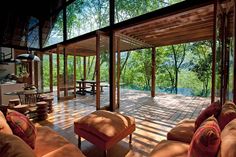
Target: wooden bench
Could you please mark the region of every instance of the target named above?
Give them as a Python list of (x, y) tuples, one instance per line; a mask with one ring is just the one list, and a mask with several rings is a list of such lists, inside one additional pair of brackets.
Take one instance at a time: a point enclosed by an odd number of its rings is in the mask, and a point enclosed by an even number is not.
[(129, 143), (133, 142), (132, 141), (132, 134), (135, 130), (135, 119), (132, 117), (123, 115), (119, 113), (102, 110), (98, 110), (84, 117), (79, 119), (74, 122), (74, 131), (78, 136), (78, 147), (81, 148), (81, 137), (87, 140), (103, 150), (104, 150), (104, 154), (106, 157), (107, 153), (108, 148), (109, 149), (124, 138), (130, 135)]
[[(96, 94), (96, 85), (95, 84), (91, 84), (91, 93), (92, 95)], [(109, 87), (109, 84), (101, 83), (100, 84), (100, 91), (103, 92), (104, 92), (103, 87)]]

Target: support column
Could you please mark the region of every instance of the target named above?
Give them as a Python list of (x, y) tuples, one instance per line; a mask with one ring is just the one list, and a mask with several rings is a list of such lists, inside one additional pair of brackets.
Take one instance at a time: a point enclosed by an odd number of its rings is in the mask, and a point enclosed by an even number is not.
[(60, 99), (60, 69), (59, 65), (60, 67), (59, 53), (59, 47), (57, 44), (57, 51), (56, 49), (57, 55), (57, 95), (59, 101)]
[(67, 97), (68, 95), (68, 74), (67, 63), (67, 59), (68, 55), (66, 53), (66, 48), (63, 48), (64, 54), (64, 96)]
[(212, 40), (213, 38), (212, 57), (212, 80), (211, 95), (211, 102), (214, 102), (215, 100), (215, 78), (216, 62), (216, 37), (217, 39), (216, 34), (216, 22), (217, 18), (216, 20), (217, 16), (217, 2), (215, 2), (214, 5), (214, 16), (213, 21), (214, 19), (213, 24), (213, 35)]
[[(116, 99), (115, 101), (116, 96), (115, 92), (116, 90), (116, 86), (115, 77), (116, 79), (115, 72), (115, 43), (115, 35), (113, 31), (110, 31), (109, 34), (109, 52), (110, 50), (109, 58), (110, 62), (109, 60), (110, 66), (109, 71), (110, 89), (110, 96), (109, 94), (110, 101), (110, 105), (109, 107), (110, 111), (114, 111), (117, 108), (116, 103)], [(115, 21), (115, 0), (111, 0), (109, 1), (110, 7), (110, 13), (109, 11), (110, 26), (113, 26)]]
[[(35, 74), (34, 81), (34, 85), (35, 85), (38, 90), (39, 88), (39, 79), (38, 81), (39, 73), (38, 67), (39, 63), (38, 62), (34, 62), (34, 76)], [(38, 55), (36, 51), (35, 55)]]
[(115, 61), (116, 53), (115, 55), (116, 48), (115, 43), (116, 45), (115, 38), (115, 33), (112, 31), (111, 31), (109, 36), (110, 42), (109, 41), (110, 46), (109, 48), (110, 54), (110, 58), (109, 56), (110, 62), (109, 74), (110, 84), (110, 109), (111, 111), (115, 111), (116, 108), (117, 110), (116, 102), (115, 97), (116, 99), (116, 81), (115, 77), (116, 79), (115, 66)]
[(49, 73), (50, 79), (50, 92), (53, 92), (53, 57), (51, 52), (49, 55), (49, 66), (50, 70), (49, 68), (50, 75)]
[(76, 49), (74, 49), (74, 79), (73, 77), (74, 81), (73, 79), (74, 87), (74, 97), (76, 97)]
[(152, 75), (151, 90), (151, 97), (155, 97), (155, 85), (156, 87), (155, 81), (156, 79), (155, 75), (156, 67), (156, 50), (154, 46), (152, 49)]
[(97, 32), (96, 37), (96, 68), (95, 66), (96, 74), (96, 110), (99, 110), (100, 108), (100, 34), (101, 33)]
[(84, 56), (83, 59), (84, 73), (83, 71), (84, 75), (84, 78), (82, 79), (86, 80), (87, 75), (85, 74), (87, 74), (86, 67), (86, 56)]
[(120, 67), (121, 62), (120, 51), (120, 39), (118, 36), (117, 41), (117, 106), (119, 109), (120, 105), (120, 74), (121, 76)]

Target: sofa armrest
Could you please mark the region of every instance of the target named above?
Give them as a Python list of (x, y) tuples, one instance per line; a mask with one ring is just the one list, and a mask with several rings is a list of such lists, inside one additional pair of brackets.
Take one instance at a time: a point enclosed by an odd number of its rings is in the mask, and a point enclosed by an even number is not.
[(163, 140), (158, 144), (156, 145), (150, 154), (150, 156), (148, 157), (187, 157), (189, 146), (189, 144), (183, 142), (168, 140)]
[(180, 122), (173, 128), (167, 133), (167, 139), (169, 140), (182, 141), (180, 142), (190, 143), (194, 134), (195, 128), (195, 120), (193, 119), (185, 119)]

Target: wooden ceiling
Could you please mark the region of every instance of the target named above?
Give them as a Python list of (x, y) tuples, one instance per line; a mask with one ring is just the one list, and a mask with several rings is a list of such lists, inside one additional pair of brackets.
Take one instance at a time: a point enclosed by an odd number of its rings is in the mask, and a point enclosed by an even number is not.
[[(143, 23), (133, 26), (122, 29), (115, 32), (116, 40), (119, 38), (120, 40), (120, 51), (128, 51), (146, 48), (157, 47), (176, 44), (212, 39), (213, 35), (213, 26), (214, 16), (213, 9), (214, 11), (213, 5), (208, 5), (203, 7), (197, 8), (180, 13), (161, 18), (156, 19)], [(74, 53), (76, 50), (76, 54), (80, 56), (91, 56), (96, 54), (96, 35), (84, 40), (76, 42), (71, 43), (66, 45), (67, 53)], [(102, 52), (108, 52), (109, 46), (109, 37), (102, 35), (100, 41), (100, 48)]]
[(158, 19), (145, 23), (119, 30), (119, 33), (130, 37), (131, 38), (156, 47), (183, 43), (211, 39), (213, 35), (213, 22), (214, 18), (213, 9), (213, 5), (209, 5), (203, 7), (191, 10), (166, 17)]

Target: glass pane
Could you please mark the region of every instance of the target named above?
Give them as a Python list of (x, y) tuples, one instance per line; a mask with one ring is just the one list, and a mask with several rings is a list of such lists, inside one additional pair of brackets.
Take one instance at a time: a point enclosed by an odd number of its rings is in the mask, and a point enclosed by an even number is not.
[(65, 95), (65, 90), (66, 92), (65, 85), (65, 79), (64, 72), (65, 74), (64, 67), (64, 56), (63, 54), (59, 54), (59, 66), (58, 64), (59, 68), (59, 78), (58, 82), (59, 80), (60, 93), (59, 97), (64, 97)]
[(144, 0), (115, 0), (115, 22), (118, 23), (122, 21), (127, 20), (134, 17), (150, 12), (158, 9), (166, 7), (179, 2), (184, 1), (182, 0)]
[(67, 75), (68, 73), (67, 80), (67, 84), (68, 96), (73, 96), (74, 94), (74, 56), (70, 55), (68, 55), (67, 58)]
[(28, 40), (27, 44), (29, 48), (39, 48), (39, 35), (38, 37), (39, 33), (39, 26), (36, 27), (29, 32), (28, 35)]
[(101, 108), (110, 105), (109, 96), (109, 63), (109, 59), (110, 55), (109, 54), (109, 50), (108, 46), (104, 46), (109, 44), (109, 38), (104, 36), (101, 36), (100, 39), (100, 101), (100, 106)]
[[(55, 19), (54, 15), (50, 20), (49, 19), (50, 23), (46, 23), (44, 27), (43, 25), (43, 37), (42, 35), (43, 41), (43, 47), (49, 46), (63, 41), (63, 12), (61, 11)], [(54, 22), (54, 26), (53, 24)]]
[(67, 33), (68, 39), (87, 33), (107, 26), (109, 25), (109, 0), (76, 0), (76, 1), (71, 4), (71, 5), (67, 7)]
[(50, 69), (49, 60), (49, 55), (43, 55), (42, 64), (42, 89), (45, 90), (50, 90), (50, 74), (49, 74), (50, 72), (49, 67)]
[(227, 42), (228, 40), (227, 46), (228, 48), (227, 49), (229, 52), (229, 71), (228, 88), (228, 95), (227, 93), (228, 98), (226, 99), (230, 100), (233, 100), (233, 90), (234, 82), (233, 82), (235, 78), (234, 75), (234, 63), (235, 65), (234, 56), (234, 43), (233, 45), (235, 38), (234, 39), (233, 34), (235, 27), (235, 23), (232, 22), (232, 20), (234, 17), (234, 12), (232, 8), (232, 13), (231, 11), (228, 17), (229, 26), (228, 24), (229, 33), (227, 34), (229, 34), (228, 38)]
[(95, 80), (95, 70), (96, 56), (88, 56), (90, 57), (86, 57), (86, 67), (87, 71), (86, 78), (88, 80)]
[(58, 89), (56, 88), (57, 86), (57, 70), (58, 66), (57, 65), (57, 54), (52, 54), (53, 58), (53, 65), (52, 63), (53, 67), (53, 87), (54, 91)]
[(83, 57), (79, 56), (77, 56), (76, 59), (76, 76), (77, 80), (83, 79), (83, 69), (84, 71), (83, 64)]

